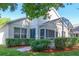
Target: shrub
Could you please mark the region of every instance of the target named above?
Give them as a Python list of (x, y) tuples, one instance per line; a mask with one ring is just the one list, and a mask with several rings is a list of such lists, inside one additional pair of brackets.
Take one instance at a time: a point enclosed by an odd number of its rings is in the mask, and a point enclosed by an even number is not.
[(73, 38), (65, 38), (65, 47), (72, 47), (78, 43), (76, 41), (79, 39), (75, 37)]
[(25, 45), (29, 46), (30, 44), (34, 39), (15, 39), (10, 38), (6, 39), (6, 45), (7, 47), (16, 46)]
[(71, 48), (72, 47), (79, 42), (76, 41), (79, 41), (78, 38), (74, 37), (75, 38), (56, 38), (55, 41), (55, 45), (56, 49), (61, 49), (59, 50), (66, 48), (67, 47)]
[(43, 40), (45, 39), (41, 40), (43, 39), (39, 40), (40, 39), (33, 41), (31, 45), (32, 49), (32, 50), (37, 51), (41, 51), (47, 49), (48, 49), (48, 45), (50, 44), (50, 40)]
[(55, 41), (55, 48), (61, 50), (63, 50), (65, 46), (64, 42), (64, 38), (56, 38)]
[(33, 40), (34, 41), (36, 39), (26, 39), (25, 40), (24, 39), (25, 45), (30, 46)]

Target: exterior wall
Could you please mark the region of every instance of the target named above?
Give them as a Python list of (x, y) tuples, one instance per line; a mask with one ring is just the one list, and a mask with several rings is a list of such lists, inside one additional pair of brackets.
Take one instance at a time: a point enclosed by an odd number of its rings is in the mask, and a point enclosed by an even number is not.
[(50, 20), (54, 20), (55, 19), (60, 18), (60, 16), (57, 11), (53, 8), (50, 8), (50, 11), (48, 11), (49, 17), (50, 15)]
[(39, 26), (46, 22), (48, 22), (48, 19), (43, 19), (42, 15), (41, 17), (33, 19), (30, 24), (30, 28), (35, 28), (36, 30), (36, 39), (40, 38), (39, 37)]
[(69, 33), (68, 29), (65, 27), (64, 26), (65, 37), (69, 37), (70, 36)]
[(8, 32), (9, 34), (8, 30), (8, 26), (9, 25), (5, 26), (4, 27), (0, 29), (0, 44), (5, 44), (6, 37), (7, 38), (9, 38), (9, 36)]
[[(56, 27), (55, 23), (52, 21), (50, 22), (49, 22), (39, 27), (39, 38), (40, 36), (40, 29), (47, 29), (54, 30), (55, 31), (54, 35), (57, 35), (56, 34)], [(46, 33), (45, 32), (45, 34), (46, 34)], [(46, 36), (45, 35), (45, 37), (46, 37)], [(57, 36), (55, 36), (55, 37), (56, 37)]]
[(77, 24), (76, 26), (75, 24), (72, 30), (73, 33), (72, 34), (73, 37), (79, 37), (79, 25)]
[(9, 36), (10, 38), (14, 38), (14, 27), (25, 28), (27, 29), (27, 34), (28, 36), (26, 37), (29, 37), (29, 25), (28, 21), (24, 20), (22, 20), (9, 24)]
[(43, 24), (41, 27), (40, 25), (40, 29), (48, 29), (55, 30), (56, 28), (56, 26), (53, 21), (51, 22), (47, 22), (49, 23)]
[(79, 37), (79, 32), (76, 33), (75, 31), (73, 34), (73, 37)]
[[(56, 24), (58, 33), (58, 37), (62, 37), (62, 23), (59, 21), (57, 21)], [(69, 35), (69, 33), (67, 28), (64, 24), (63, 26), (63, 30), (65, 33), (65, 37), (68, 37)]]
[[(39, 29), (41, 29), (37, 26), (41, 26), (40, 25), (49, 21), (51, 21), (60, 17), (60, 16), (54, 8), (51, 8), (49, 12), (48, 10), (48, 13), (50, 17), (50, 20), (49, 18), (45, 19), (42, 19), (45, 17), (42, 16), (38, 18), (33, 19), (33, 20), (30, 25), (30, 28), (35, 28), (36, 30), (36, 39), (40, 38), (39, 37), (39, 36), (38, 32), (39, 34)], [(41, 27), (45, 28), (52, 29), (56, 30), (57, 29), (53, 27), (55, 26), (52, 26), (53, 24), (48, 23), (50, 24), (45, 24), (45, 25)]]
[(41, 16), (41, 17), (33, 19), (30, 24), (30, 28), (35, 28), (40, 25), (50, 20), (46, 19), (42, 19), (45, 18)]
[[(44, 20), (43, 18), (39, 18), (32, 21), (31, 26), (30, 26), (31, 28), (35, 28), (36, 29), (36, 39), (40, 38), (40, 29), (51, 29), (51, 30), (54, 30), (58, 32), (58, 37), (62, 37), (62, 23), (60, 22), (60, 20), (57, 21), (55, 24), (55, 21), (51, 21), (51, 20)], [(69, 36), (69, 33), (67, 27), (64, 25), (64, 30), (63, 31), (65, 32), (65, 37), (68, 37)], [(43, 24), (44, 22), (45, 24)], [(41, 24), (43, 24), (42, 26)], [(41, 27), (39, 27), (41, 25)], [(56, 35), (56, 32), (55, 35)], [(48, 22), (48, 21), (50, 21)], [(46, 22), (47, 22), (47, 23)]]

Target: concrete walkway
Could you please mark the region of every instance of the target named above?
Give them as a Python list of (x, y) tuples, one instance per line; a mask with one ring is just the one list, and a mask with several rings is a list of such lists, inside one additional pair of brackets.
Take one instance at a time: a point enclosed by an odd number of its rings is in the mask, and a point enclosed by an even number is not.
[(21, 47), (23, 48), (18, 48), (15, 50), (22, 52), (26, 52), (31, 50), (31, 47)]

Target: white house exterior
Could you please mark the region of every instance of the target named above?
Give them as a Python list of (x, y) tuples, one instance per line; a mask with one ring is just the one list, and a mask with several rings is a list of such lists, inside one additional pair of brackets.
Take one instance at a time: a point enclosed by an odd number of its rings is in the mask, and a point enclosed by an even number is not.
[[(12, 21), (8, 23), (4, 26), (1, 28), (0, 29), (0, 44), (4, 44), (7, 37), (8, 38), (28, 38), (43, 39), (52, 39), (58, 37), (62, 37), (62, 33), (64, 37), (68, 37), (72, 34), (70, 34), (70, 29), (72, 28), (72, 24), (65, 18), (64, 17), (60, 17), (60, 16), (55, 9), (52, 8), (50, 11), (48, 11), (50, 18), (51, 19), (48, 18), (44, 19), (43, 16), (42, 16), (38, 18), (34, 19), (31, 21), (30, 20), (26, 18), (22, 18), (14, 21)], [(64, 22), (67, 21), (69, 22)]]
[(75, 25), (74, 25), (72, 30), (73, 32), (73, 37), (79, 37), (79, 24)]

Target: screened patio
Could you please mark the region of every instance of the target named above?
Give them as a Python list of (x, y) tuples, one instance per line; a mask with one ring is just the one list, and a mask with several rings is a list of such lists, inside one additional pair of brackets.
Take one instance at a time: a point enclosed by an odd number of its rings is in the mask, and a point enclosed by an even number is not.
[(58, 35), (58, 34), (55, 30), (45, 29), (40, 29), (40, 39), (53, 39), (57, 37)]

